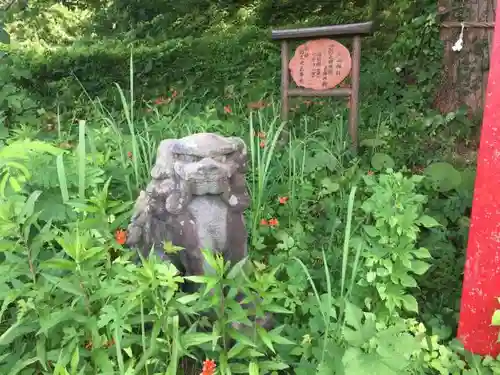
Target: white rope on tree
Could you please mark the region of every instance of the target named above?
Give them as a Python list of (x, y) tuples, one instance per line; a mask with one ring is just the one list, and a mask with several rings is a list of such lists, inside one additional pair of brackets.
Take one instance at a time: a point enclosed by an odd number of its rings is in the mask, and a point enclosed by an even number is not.
[(464, 22), (461, 22), (461, 31), (458, 39), (452, 47), (452, 49), (454, 52), (458, 52), (462, 50), (463, 46), (463, 38), (465, 26)]

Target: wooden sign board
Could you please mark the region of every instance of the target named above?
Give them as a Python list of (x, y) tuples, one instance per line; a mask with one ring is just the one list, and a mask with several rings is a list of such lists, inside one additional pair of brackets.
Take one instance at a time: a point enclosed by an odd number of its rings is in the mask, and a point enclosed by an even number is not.
[(348, 49), (340, 43), (331, 39), (320, 39), (310, 41), (299, 46), (296, 50), (294, 57), (290, 60), (289, 69), (292, 77), (296, 85), (314, 90), (319, 90), (332, 89), (342, 82), (350, 73), (352, 63), (350, 53)]
[[(289, 110), (289, 98), (301, 96), (306, 97), (350, 97), (349, 130), (354, 150), (357, 150), (358, 140), (358, 123), (359, 79), (361, 48), (361, 36), (372, 35), (373, 22), (296, 29), (278, 30), (272, 30), (272, 40), (281, 40), (281, 80), (282, 102), (282, 120), (287, 122)], [(290, 59), (289, 42), (301, 39), (310, 40), (298, 47), (292, 59)], [(336, 40), (328, 39), (333, 37), (352, 38), (352, 58), (348, 49)], [(350, 87), (334, 88), (345, 80), (350, 73), (351, 83)], [(290, 77), (295, 83), (298, 88), (290, 88)]]

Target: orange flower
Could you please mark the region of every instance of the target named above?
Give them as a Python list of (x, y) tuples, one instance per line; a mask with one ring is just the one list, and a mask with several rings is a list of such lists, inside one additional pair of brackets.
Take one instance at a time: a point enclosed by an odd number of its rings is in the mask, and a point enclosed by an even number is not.
[(279, 225), (277, 218), (272, 218), (268, 220), (265, 219), (261, 219), (260, 224), (264, 226), (275, 226)]
[(132, 152), (128, 151), (130, 152), (127, 152), (127, 156), (130, 160), (132, 157)]
[(155, 98), (154, 104), (159, 105), (163, 104), (168, 101), (165, 98), (161, 97), (156, 99)]
[(267, 105), (263, 100), (259, 100), (261, 101), (253, 102), (248, 104), (248, 108), (253, 109), (261, 109), (266, 107)]
[(366, 173), (371, 176), (372, 175), (374, 175), (374, 172), (370, 170)]
[(422, 173), (424, 172), (424, 168), (421, 166), (414, 166), (413, 169), (413, 173)]
[(112, 347), (115, 343), (114, 338), (112, 338), (112, 339), (108, 341), (105, 344), (104, 342), (104, 347), (107, 348)]
[(271, 219), (270, 219), (268, 223), (270, 227), (271, 226), (277, 226), (279, 223), (277, 219), (278, 218), (273, 218)]
[(285, 202), (287, 202), (289, 198), (285, 196), (283, 197), (279, 197), (279, 203), (283, 205), (287, 203)]
[(127, 232), (124, 230), (118, 229), (115, 233), (115, 238), (117, 242), (121, 245), (124, 245), (127, 239)]
[(71, 149), (72, 147), (71, 143), (67, 142), (61, 142), (63, 143), (59, 144), (59, 147), (63, 149)]
[(86, 348), (84, 349), (91, 350), (93, 346), (92, 341), (91, 342), (90, 340), (86, 342), (84, 347)]
[(229, 105), (225, 105), (227, 106), (224, 106), (224, 112), (227, 114), (231, 114), (232, 112), (231, 107)]
[(266, 134), (267, 133), (263, 132), (258, 131), (260, 132), (255, 132), (255, 136), (261, 139), (265, 139), (266, 135)]
[(259, 143), (259, 147), (262, 148), (266, 147), (265, 146), (265, 142), (263, 141), (262, 141)]
[(214, 375), (215, 373), (216, 365), (215, 361), (207, 359), (203, 363), (202, 373), (199, 375)]

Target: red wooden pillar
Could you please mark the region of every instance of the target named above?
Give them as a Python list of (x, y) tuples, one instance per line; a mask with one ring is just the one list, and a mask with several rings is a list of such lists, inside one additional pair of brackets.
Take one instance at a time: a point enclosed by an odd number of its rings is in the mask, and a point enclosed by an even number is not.
[[(500, 295), (500, 12), (497, 12), (496, 17), (493, 43), (490, 59), (490, 67), (478, 158), (471, 222), (464, 277), (458, 333), (458, 337), (466, 349), (476, 354), (484, 355), (488, 354), (495, 356), (500, 354), (500, 345), (497, 341), (500, 328), (491, 326), (491, 320), (494, 310), (499, 307), (497, 300)], [(500, 0), (498, 0), (497, 9), (500, 9)]]

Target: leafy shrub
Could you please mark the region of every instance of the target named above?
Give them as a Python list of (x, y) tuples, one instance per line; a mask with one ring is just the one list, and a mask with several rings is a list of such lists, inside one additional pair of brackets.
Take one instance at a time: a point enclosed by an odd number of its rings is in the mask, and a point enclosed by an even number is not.
[[(256, 83), (269, 87), (276, 87), (276, 69), (279, 59), (278, 46), (266, 40), (267, 36), (261, 31), (255, 28), (246, 30), (238, 35), (228, 35), (195, 39), (176, 39), (167, 41), (158, 45), (146, 45), (140, 42), (133, 49), (134, 66), (137, 95), (149, 97), (162, 95), (172, 86), (190, 86), (195, 93), (204, 94), (207, 90), (216, 95), (222, 95), (227, 86), (235, 86), (239, 90), (256, 92), (253, 88)], [(126, 88), (129, 74), (131, 50), (125, 48), (120, 40), (107, 40), (89, 45), (84, 44), (53, 52), (47, 51), (42, 54), (34, 52), (12, 51), (17, 61), (22, 60), (31, 73), (31, 80), (23, 82), (25, 88), (51, 98), (58, 97), (64, 102), (69, 104), (73, 97), (82, 92), (81, 84), (92, 97), (104, 94), (116, 82)], [(73, 75), (80, 81), (68, 80), (69, 75)]]
[(0, 58), (1, 63), (0, 68), (0, 81), (2, 84), (0, 88), (0, 124), (5, 125), (19, 124), (36, 125), (39, 114), (38, 111), (41, 107), (40, 101), (41, 97), (24, 85), (32, 79), (32, 75), (29, 69), (24, 68), (24, 62), (16, 56), (9, 55)]
[[(5, 18), (14, 42), (0, 66), (0, 118), (15, 129), (0, 135), (7, 142), (0, 147), (0, 367), (5, 374), (142, 373), (197, 373), (200, 360), (215, 359), (220, 373), (348, 374), (498, 374), (498, 359), (471, 355), (451, 339), (455, 332), (474, 171), (463, 171), (443, 162), (437, 152), (471, 131), (464, 112), (441, 115), (429, 109), (441, 62), (435, 2), (381, 1), (379, 15), (364, 1), (252, 1), (240, 0), (165, 2), (120, 0), (111, 3), (74, 1), (63, 6), (52, 1), (32, 0), (30, 8)], [(159, 140), (201, 131), (215, 131), (247, 138), (252, 161), (248, 178), (253, 204), (248, 213), (252, 261), (229, 270), (220, 258), (207, 256), (218, 275), (191, 278), (202, 286), (198, 293), (187, 295), (178, 289), (184, 278), (172, 267), (151, 256), (136, 263), (113, 235), (127, 224), (137, 191), (146, 183)], [(343, 104), (295, 99), (288, 146), (277, 142), (285, 124), (279, 124), (279, 105), (268, 99), (279, 87), (279, 44), (269, 40), (269, 27), (318, 25), (364, 21), (374, 16), (381, 27), (363, 41), (361, 93), (362, 152), (355, 158), (346, 147)], [(279, 327), (269, 332), (253, 327), (248, 313), (223, 293), (223, 286), (262, 297), (253, 315), (274, 312)], [(57, 144), (59, 148), (40, 142), (10, 142), (36, 136)], [(220, 286), (214, 295), (205, 294), (207, 284)], [(256, 105), (247, 100), (267, 96)], [(115, 83), (131, 91), (115, 90)], [(250, 120), (250, 130), (241, 125)]]
[(31, 7), (13, 15), (14, 20), (8, 23), (7, 30), (12, 37), (12, 43), (23, 45), (29, 48), (34, 44), (38, 44), (40, 47), (52, 49), (57, 46), (61, 46), (68, 45), (80, 37), (82, 27), (85, 26), (91, 13), (88, 11), (82, 11), (70, 10), (61, 4), (55, 4), (41, 8), (38, 4), (30, 4)]

